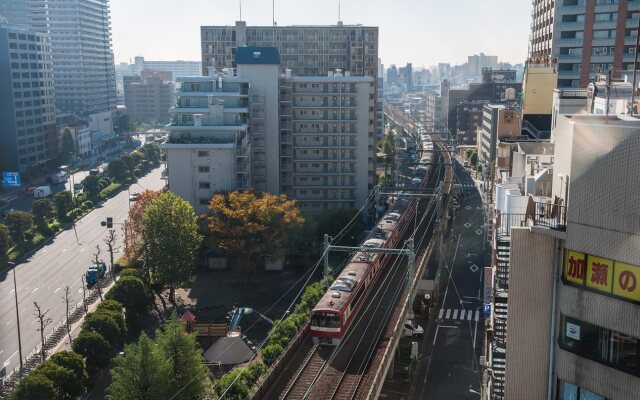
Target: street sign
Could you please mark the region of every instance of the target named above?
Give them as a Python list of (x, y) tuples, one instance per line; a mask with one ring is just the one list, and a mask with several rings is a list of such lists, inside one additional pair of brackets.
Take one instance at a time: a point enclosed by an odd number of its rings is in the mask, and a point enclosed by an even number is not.
[(491, 305), (489, 304), (485, 304), (483, 307), (483, 313), (485, 316), (489, 316), (491, 312)]
[(2, 178), (4, 187), (16, 187), (21, 185), (20, 178), (20, 173), (18, 172), (3, 172)]
[(493, 285), (492, 278), (492, 268), (490, 267), (485, 267), (484, 270), (483, 294), (484, 305), (485, 304), (487, 304), (491, 302), (492, 289)]

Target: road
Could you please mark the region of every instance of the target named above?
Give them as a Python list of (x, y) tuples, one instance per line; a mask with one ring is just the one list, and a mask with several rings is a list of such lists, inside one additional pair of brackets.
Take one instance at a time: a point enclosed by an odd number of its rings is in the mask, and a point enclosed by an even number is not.
[(482, 247), (486, 230), (481, 198), (473, 180), (458, 162), (456, 168), (456, 182), (462, 185), (464, 196), (459, 198), (460, 207), (457, 212), (451, 235), (451, 256), (445, 259), (443, 265), (451, 267), (443, 269), (447, 285), (441, 301), (432, 312), (436, 313), (436, 326), (423, 340), (421, 348), (425, 350), (418, 363), (414, 382), (413, 399), (480, 399), (479, 390), (481, 379), (481, 372), (478, 364), (482, 349), (484, 334), (484, 319), (481, 300), (483, 268), (488, 262), (489, 246)]
[[(106, 228), (101, 226), (100, 222), (111, 216), (116, 223), (124, 221), (128, 211), (129, 201), (128, 192), (125, 190), (107, 201), (84, 217), (76, 223), (77, 239), (74, 229), (69, 229), (56, 236), (51, 242), (15, 268), (17, 284), (23, 359), (41, 343), (34, 314), (34, 301), (42, 306), (43, 310), (49, 310), (48, 316), (53, 321), (45, 330), (45, 335), (49, 334), (52, 330), (65, 317), (65, 304), (63, 297), (66, 285), (70, 286), (74, 305), (82, 300), (82, 288), (81, 277), (91, 263), (97, 244), (101, 245), (102, 250), (101, 257), (108, 263), (109, 257), (103, 240), (106, 235)], [(0, 273), (0, 352), (0, 360), (6, 367), (8, 372), (19, 365), (17, 329), (12, 271)], [(131, 192), (139, 192), (145, 189), (157, 190), (164, 186), (160, 166), (131, 186)], [(121, 229), (117, 229), (118, 237), (117, 247), (122, 247), (123, 237)]]

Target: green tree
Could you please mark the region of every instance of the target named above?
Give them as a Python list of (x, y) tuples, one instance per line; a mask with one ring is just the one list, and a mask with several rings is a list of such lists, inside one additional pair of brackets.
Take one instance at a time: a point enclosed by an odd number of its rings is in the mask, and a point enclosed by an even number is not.
[(32, 206), (32, 213), (37, 227), (40, 232), (44, 232), (48, 231), (48, 223), (55, 215), (53, 204), (51, 200), (44, 198), (35, 200)]
[(101, 190), (99, 184), (99, 178), (95, 175), (89, 175), (83, 179), (83, 190), (89, 198), (96, 198)]
[(115, 358), (115, 365), (111, 372), (112, 382), (108, 389), (108, 400), (125, 400), (129, 399), (148, 400), (156, 400), (169, 399), (167, 395), (169, 387), (167, 367), (167, 363), (160, 351), (146, 334), (144, 332), (137, 343), (126, 346), (124, 350), (124, 355)]
[(133, 173), (134, 170), (136, 166), (135, 162), (133, 157), (129, 155), (125, 155), (121, 157), (121, 159), (125, 165), (129, 173)]
[(108, 165), (108, 170), (109, 176), (113, 177), (115, 181), (120, 182), (124, 182), (128, 178), (129, 174), (128, 168), (124, 161), (120, 159), (115, 159), (110, 161)]
[[(174, 399), (179, 400), (200, 399), (204, 391), (204, 384), (207, 373), (207, 370), (203, 363), (203, 358), (202, 351), (197, 344), (195, 335), (186, 334), (184, 324), (174, 313), (169, 321), (165, 324), (163, 331), (158, 331), (156, 335), (156, 341), (162, 354), (168, 365), (168, 382)], [(191, 381), (180, 393), (175, 393), (187, 383)]]
[(478, 155), (477, 152), (473, 152), (471, 155), (470, 160), (471, 165), (474, 167), (476, 167), (478, 159)]
[(337, 208), (325, 211), (318, 219), (316, 238), (320, 241), (323, 240), (324, 233), (334, 237), (340, 233), (347, 224), (351, 222), (349, 226), (340, 236), (334, 244), (338, 243), (347, 246), (356, 245), (360, 242), (360, 238), (363, 232), (367, 227), (361, 215), (358, 215), (358, 210), (354, 208)]
[(243, 400), (249, 397), (250, 391), (249, 387), (246, 384), (245, 380), (238, 376), (239, 375), (244, 373), (244, 368), (237, 368), (229, 373), (224, 375), (214, 383), (213, 388), (216, 395), (220, 398), (224, 393), (224, 400)]
[(33, 373), (26, 376), (20, 383), (12, 395), (12, 400), (49, 400), (56, 399), (56, 391), (53, 383), (45, 376), (41, 374), (37, 374)]
[(54, 200), (55, 200), (55, 204), (58, 220), (67, 220), (67, 213), (72, 210), (74, 206), (71, 194), (69, 191), (64, 191), (56, 193)]
[(271, 366), (278, 358), (283, 351), (283, 347), (278, 344), (270, 344), (259, 351), (264, 361), (267, 366)]
[(252, 192), (245, 192), (235, 191), (230, 193), (214, 195), (209, 204), (211, 215), (207, 217), (209, 236), (212, 244), (222, 249), (228, 255), (236, 257), (239, 268), (245, 272), (248, 282), (254, 269), (261, 264), (261, 260), (270, 261), (280, 259), (283, 255), (285, 245), (289, 243), (290, 234), (304, 222), (294, 200), (290, 200), (284, 195), (278, 196), (266, 193), (258, 195)]
[(119, 116), (118, 121), (118, 130), (117, 128), (118, 133), (126, 133), (135, 132), (137, 129), (137, 125), (135, 121), (130, 115), (126, 114), (123, 114)]
[(104, 337), (98, 333), (83, 329), (72, 344), (73, 351), (83, 356), (86, 360), (86, 364), (89, 371), (96, 371), (102, 368), (106, 368), (109, 364), (113, 352), (113, 348), (109, 342)]
[(12, 211), (7, 215), (5, 219), (5, 223), (9, 230), (12, 239), (14, 243), (19, 244), (24, 243), (24, 233), (33, 227), (33, 217), (29, 212), (17, 211)]
[(11, 247), (12, 243), (11, 235), (9, 229), (6, 225), (2, 224), (0, 224), (0, 256), (5, 254), (9, 249)]
[(60, 151), (59, 155), (61, 163), (65, 164), (72, 160), (75, 153), (75, 147), (74, 140), (72, 136), (71, 131), (67, 128), (65, 128), (62, 135)]
[(162, 286), (170, 286), (170, 301), (175, 303), (175, 290), (177, 286), (184, 287), (191, 284), (193, 277), (193, 268), (202, 239), (198, 231), (197, 218), (191, 205), (171, 192), (167, 192), (158, 196), (146, 207), (143, 217), (143, 247), (145, 251), (146, 267), (151, 269), (153, 283)]
[(134, 316), (143, 314), (147, 312), (153, 301), (153, 297), (141, 279), (133, 276), (121, 276), (120, 278), (106, 295), (106, 299), (112, 299), (122, 304), (126, 310), (127, 316), (127, 321), (131, 320), (130, 316)]
[(60, 351), (52, 354), (47, 362), (50, 362), (65, 368), (73, 373), (73, 375), (75, 386), (81, 389), (87, 385), (88, 380), (88, 376), (85, 363), (81, 355), (72, 351)]
[(96, 312), (90, 313), (86, 316), (82, 326), (83, 330), (93, 331), (98, 333), (103, 337), (108, 340), (111, 346), (115, 348), (123, 342), (126, 332), (126, 326), (122, 317), (122, 311), (119, 313), (106, 310), (96, 310)]
[(36, 368), (32, 374), (41, 374), (47, 378), (52, 382), (57, 393), (57, 399), (66, 399), (75, 398), (81, 395), (84, 391), (84, 385), (86, 382), (79, 381), (73, 371), (48, 360)]
[(147, 143), (142, 147), (142, 151), (143, 151), (146, 159), (154, 165), (158, 165), (161, 159), (161, 151), (158, 145), (154, 143)]

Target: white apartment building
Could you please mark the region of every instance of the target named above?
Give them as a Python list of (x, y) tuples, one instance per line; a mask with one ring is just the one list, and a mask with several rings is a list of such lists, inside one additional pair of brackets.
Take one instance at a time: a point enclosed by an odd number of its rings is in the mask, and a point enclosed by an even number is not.
[(278, 194), (283, 193), (298, 200), (301, 207), (315, 214), (336, 207), (358, 207), (364, 203), (374, 182), (373, 147), (376, 124), (374, 114), (376, 99), (373, 77), (354, 76), (338, 71), (324, 77), (294, 77), (289, 70), (280, 71), (279, 51), (273, 47), (241, 47), (236, 51), (237, 68), (210, 73), (207, 77), (178, 78), (177, 105), (169, 111), (175, 116), (167, 127), (170, 132), (169, 139), (163, 146), (167, 151), (169, 188), (192, 204), (198, 212), (206, 211), (206, 204), (214, 192), (246, 188)]

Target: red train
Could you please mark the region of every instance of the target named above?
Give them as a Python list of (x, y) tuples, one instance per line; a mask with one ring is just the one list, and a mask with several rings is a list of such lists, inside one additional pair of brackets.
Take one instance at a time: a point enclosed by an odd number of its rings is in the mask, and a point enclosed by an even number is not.
[[(313, 310), (311, 314), (310, 333), (315, 344), (338, 345), (350, 326), (361, 305), (369, 290), (377, 280), (390, 255), (379, 253), (371, 253), (359, 252), (354, 255)], [(415, 209), (418, 205), (418, 201), (414, 198), (400, 196), (396, 200), (378, 223), (370, 237), (362, 243), (363, 247), (382, 248), (399, 248), (404, 245), (405, 235), (409, 229), (413, 229)], [(425, 186), (432, 169), (430, 165), (434, 152), (423, 153), (420, 162), (427, 164), (415, 169), (416, 176), (420, 177), (420, 186)], [(425, 150), (433, 148), (433, 143), (423, 137), (421, 146)]]

